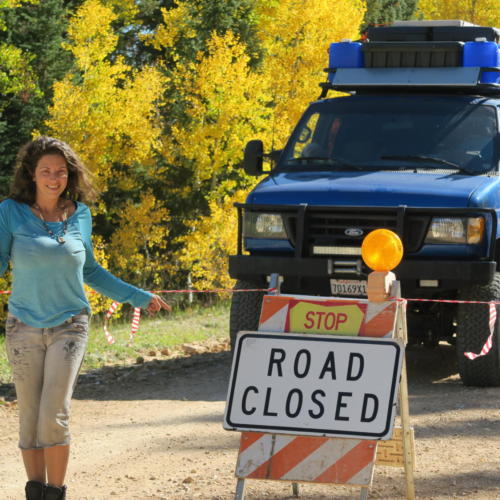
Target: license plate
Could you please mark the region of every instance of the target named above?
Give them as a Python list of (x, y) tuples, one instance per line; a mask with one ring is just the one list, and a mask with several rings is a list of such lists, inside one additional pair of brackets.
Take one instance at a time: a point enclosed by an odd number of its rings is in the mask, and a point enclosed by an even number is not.
[(331, 287), (331, 292), (333, 296), (339, 295), (346, 296), (366, 296), (367, 294), (366, 288), (367, 284), (366, 280), (344, 280), (330, 279)]

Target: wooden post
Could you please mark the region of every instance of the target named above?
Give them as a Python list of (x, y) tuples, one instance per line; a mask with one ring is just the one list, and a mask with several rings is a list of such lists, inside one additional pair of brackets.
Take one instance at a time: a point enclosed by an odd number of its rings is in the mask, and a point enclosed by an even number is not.
[[(403, 360), (399, 394), (399, 403), (403, 437), (403, 446), (406, 486), (406, 498), (409, 500), (415, 500), (414, 475), (414, 454), (409, 412), (409, 402), (406, 365), (406, 355)], [(396, 334), (397, 338), (401, 338), (406, 344), (407, 340), (407, 329), (405, 304), (399, 301), (398, 308)], [(396, 298), (400, 298), (400, 293), (398, 289), (399, 294)]]
[(367, 292), (368, 300), (374, 302), (384, 302), (389, 298), (393, 285), (396, 280), (394, 273), (385, 271), (374, 271), (369, 274), (367, 282)]

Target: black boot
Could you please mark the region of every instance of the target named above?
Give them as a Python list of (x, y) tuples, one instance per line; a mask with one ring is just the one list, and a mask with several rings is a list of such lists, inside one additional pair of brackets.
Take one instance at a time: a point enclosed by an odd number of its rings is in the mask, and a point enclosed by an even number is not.
[(48, 485), (45, 486), (44, 495), (44, 500), (65, 500), (66, 496), (66, 486), (57, 487)]
[(26, 496), (26, 500), (44, 500), (44, 484), (40, 482), (31, 480), (26, 483), (25, 490)]

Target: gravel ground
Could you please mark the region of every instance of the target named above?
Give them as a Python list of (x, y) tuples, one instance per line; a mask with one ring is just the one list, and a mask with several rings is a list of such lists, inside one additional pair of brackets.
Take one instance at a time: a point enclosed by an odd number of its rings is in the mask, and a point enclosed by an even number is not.
[[(80, 377), (73, 404), (72, 428), (73, 442), (68, 477), (68, 500), (137, 499), (234, 499), (235, 484), (234, 472), (240, 433), (222, 430), (222, 421), (230, 368), (230, 353), (222, 346), (209, 352), (185, 349), (185, 357), (173, 359), (148, 358), (133, 367), (116, 368), (110, 367)], [(418, 499), (467, 498), (477, 500), (500, 499), (500, 388), (467, 388), (458, 379), (452, 347), (441, 346), (433, 351), (418, 349), (407, 353), (409, 381), (411, 421), (416, 434), (416, 456), (415, 485)], [(17, 447), (17, 407), (13, 403), (0, 406), (1, 431), (0, 436), (0, 499), (21, 499), (25, 480)], [(376, 467), (370, 498), (397, 499), (405, 498), (403, 469)], [(246, 499), (291, 499), (292, 495), (291, 483), (249, 480), (247, 484)], [(359, 497), (359, 488), (305, 484), (300, 486), (301, 499), (353, 499)], [(12, 389), (4, 384), (0, 389), (7, 401), (13, 398)]]

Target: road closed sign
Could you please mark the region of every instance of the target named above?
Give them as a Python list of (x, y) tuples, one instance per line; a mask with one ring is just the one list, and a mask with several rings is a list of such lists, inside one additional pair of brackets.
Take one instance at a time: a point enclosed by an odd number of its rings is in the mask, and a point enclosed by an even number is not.
[(404, 350), (402, 342), (394, 339), (361, 338), (340, 336), (241, 332), (237, 339), (228, 393), (224, 422), (224, 429), (233, 430), (336, 437), (354, 437), (364, 439), (390, 439), (394, 422), (396, 399)]

